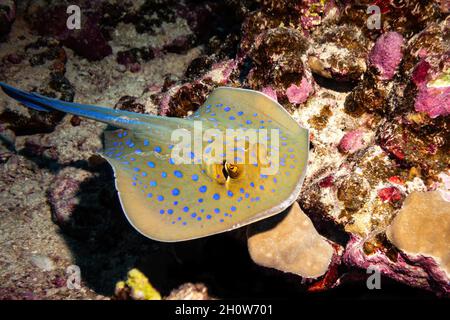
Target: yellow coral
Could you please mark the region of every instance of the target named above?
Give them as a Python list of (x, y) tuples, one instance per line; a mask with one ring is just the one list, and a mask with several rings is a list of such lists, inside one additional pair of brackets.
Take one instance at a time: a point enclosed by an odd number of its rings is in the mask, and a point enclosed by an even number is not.
[(151, 285), (147, 277), (141, 272), (137, 269), (133, 269), (128, 272), (128, 279), (125, 281), (119, 281), (116, 285), (116, 295), (120, 295), (124, 291), (128, 293), (130, 298), (136, 300), (161, 300), (161, 296), (159, 292)]

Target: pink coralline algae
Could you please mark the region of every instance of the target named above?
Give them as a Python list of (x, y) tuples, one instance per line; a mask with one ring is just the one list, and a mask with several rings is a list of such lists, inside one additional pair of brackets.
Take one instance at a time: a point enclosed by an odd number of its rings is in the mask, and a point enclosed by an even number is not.
[(301, 82), (300, 86), (293, 84), (286, 90), (286, 96), (287, 96), (290, 103), (299, 104), (305, 102), (313, 90), (313, 88), (306, 78), (303, 78)]
[(277, 95), (276, 91), (271, 87), (269, 86), (264, 88), (260, 91), (262, 92), (273, 99), (277, 101)]
[(339, 151), (343, 153), (353, 153), (362, 148), (364, 144), (363, 137), (363, 133), (365, 133), (361, 130), (352, 130), (354, 131), (347, 132), (341, 140), (338, 146)]
[(449, 64), (450, 58), (446, 55), (441, 58), (438, 65), (444, 65), (444, 67), (434, 67), (425, 60), (420, 61), (415, 68), (412, 75), (412, 82), (418, 87), (418, 92), (415, 101), (415, 110), (418, 112), (424, 112), (431, 118), (435, 118), (441, 116), (445, 116), (450, 114), (450, 94), (449, 67), (445, 67), (445, 65)]
[(445, 116), (450, 114), (450, 87), (440, 88), (429, 88), (425, 85), (423, 85), (419, 88), (419, 92), (415, 104), (415, 110), (419, 112), (424, 112), (428, 114), (431, 118), (435, 118), (439, 116)]
[(403, 56), (402, 49), (404, 42), (402, 35), (396, 32), (387, 32), (379, 37), (376, 42), (369, 56), (369, 60), (371, 64), (377, 68), (380, 73), (381, 78), (384, 80), (390, 80), (395, 74), (397, 68), (401, 61)]

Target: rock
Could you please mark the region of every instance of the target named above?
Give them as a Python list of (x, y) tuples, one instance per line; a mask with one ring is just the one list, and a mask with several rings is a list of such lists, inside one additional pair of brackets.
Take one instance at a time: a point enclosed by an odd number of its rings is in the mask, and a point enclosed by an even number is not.
[(394, 75), (402, 59), (403, 55), (402, 51), (404, 42), (402, 35), (396, 32), (387, 32), (379, 37), (376, 42), (369, 55), (369, 60), (371, 64), (377, 68), (380, 74), (381, 79), (386, 80), (390, 80)]
[(415, 192), (410, 194), (406, 199), (401, 210), (394, 219), (388, 228), (386, 233), (389, 240), (397, 247), (409, 255), (418, 256), (425, 256), (432, 257), (446, 273), (447, 277), (447, 289), (450, 293), (450, 202), (444, 200), (439, 192), (434, 191), (432, 192)]
[(90, 13), (83, 16), (80, 29), (69, 30), (66, 25), (67, 15), (66, 11), (68, 7), (55, 5), (53, 6), (41, 6), (37, 3), (28, 8), (28, 15), (34, 28), (43, 36), (50, 36), (54, 37), (83, 57), (91, 61), (101, 60), (106, 56), (112, 54), (112, 49), (108, 43), (100, 28), (99, 17), (95, 14)]
[(44, 255), (37, 255), (37, 254), (31, 256), (30, 260), (33, 265), (37, 267), (43, 271), (50, 271), (54, 270), (55, 267), (53, 261), (48, 257)]
[(414, 107), (417, 112), (424, 112), (431, 118), (450, 115), (450, 55), (445, 55), (440, 60), (438, 67), (433, 68), (425, 62), (419, 64), (413, 73), (413, 77), (412, 79), (418, 88), (418, 93), (416, 97)]
[(367, 68), (368, 49), (371, 42), (363, 33), (360, 28), (350, 25), (342, 25), (338, 26), (332, 25), (322, 29), (313, 36), (313, 44), (308, 53), (308, 65), (312, 71), (324, 77), (334, 79), (340, 81), (352, 81), (359, 80)]
[[(295, 29), (279, 28), (273, 28), (259, 34), (249, 52), (249, 55), (255, 66), (250, 72), (247, 80), (252, 88), (259, 89), (269, 86), (285, 95), (285, 90), (294, 84), (298, 87), (305, 87), (304, 91), (308, 93), (311, 91), (308, 84), (301, 81), (304, 79), (304, 67), (302, 59), (308, 46), (308, 42), (301, 32)], [(301, 97), (296, 97), (295, 93), (298, 91), (293, 87), (291, 96), (294, 101), (304, 99), (305, 92)]]
[(254, 224), (249, 227), (248, 236), (248, 244), (249, 252), (253, 261), (258, 264), (265, 267), (274, 268), (286, 272), (293, 273), (306, 278), (316, 278), (324, 274), (327, 270), (332, 258), (334, 251), (332, 245), (319, 235), (311, 221), (302, 211), (296, 201), (285, 213), (263, 221)]
[(153, 288), (149, 281), (147, 277), (137, 269), (133, 269), (128, 272), (128, 277), (126, 281), (121, 281), (116, 284), (115, 293), (115, 298), (121, 300), (161, 300), (161, 296), (157, 290)]
[(16, 8), (15, 1), (11, 0), (5, 0), (7, 1), (2, 1), (0, 5), (0, 42), (4, 39), (11, 29), (11, 25), (12, 25), (15, 19), (16, 15)]
[(213, 299), (209, 296), (207, 287), (202, 284), (185, 283), (178, 288), (171, 291), (170, 295), (163, 300), (209, 300)]

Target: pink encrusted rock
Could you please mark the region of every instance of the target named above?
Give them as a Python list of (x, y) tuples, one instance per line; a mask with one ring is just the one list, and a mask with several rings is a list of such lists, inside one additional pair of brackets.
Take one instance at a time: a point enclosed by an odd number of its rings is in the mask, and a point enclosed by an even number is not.
[(286, 96), (287, 96), (290, 103), (296, 104), (300, 104), (306, 101), (310, 94), (312, 93), (313, 89), (312, 85), (310, 84), (308, 80), (304, 77), (301, 82), (300, 86), (293, 84), (286, 90)]
[(445, 55), (434, 61), (435, 57), (430, 57), (431, 64), (425, 59), (420, 61), (416, 66), (412, 74), (412, 81), (418, 89), (418, 92), (415, 101), (414, 107), (417, 112), (424, 112), (431, 118), (435, 118), (439, 116), (446, 116), (450, 114), (450, 77), (449, 73), (450, 65), (450, 55)]
[(438, 88), (430, 88), (425, 85), (421, 85), (419, 88), (419, 92), (416, 98), (415, 106), (415, 110), (419, 112), (423, 112), (427, 113), (430, 118), (435, 118), (439, 116), (446, 116), (450, 114), (450, 87)]
[(380, 73), (381, 78), (384, 80), (388, 80), (392, 79), (395, 73), (397, 68), (401, 61), (403, 57), (402, 49), (404, 42), (402, 35), (396, 32), (387, 32), (379, 37), (369, 55), (369, 60), (371, 64), (377, 68)]
[(363, 137), (364, 132), (362, 130), (356, 129), (358, 130), (354, 130), (347, 132), (341, 140), (338, 146), (339, 151), (343, 153), (353, 153), (360, 149), (364, 146), (364, 142)]
[(270, 97), (276, 101), (278, 101), (277, 98), (277, 94), (276, 92), (272, 87), (268, 86), (269, 87), (265, 87), (260, 91)]
[(447, 276), (436, 261), (432, 258), (421, 255), (413, 256), (400, 251), (393, 257), (389, 258), (387, 253), (382, 250), (377, 250), (369, 255), (364, 252), (364, 247), (365, 239), (353, 234), (352, 233), (350, 240), (347, 244), (342, 260), (347, 266), (358, 267), (366, 270), (370, 267), (375, 268), (383, 275), (400, 282), (406, 283), (412, 286), (430, 290), (447, 297), (450, 293), (450, 288)]

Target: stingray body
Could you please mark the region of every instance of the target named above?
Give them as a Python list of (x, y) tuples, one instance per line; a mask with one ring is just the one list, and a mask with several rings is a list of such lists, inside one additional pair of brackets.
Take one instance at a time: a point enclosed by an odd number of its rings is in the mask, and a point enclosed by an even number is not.
[[(29, 107), (41, 111), (57, 110), (108, 123), (112, 129), (105, 130), (103, 155), (114, 169), (116, 187), (125, 214), (131, 224), (144, 235), (155, 240), (170, 242), (198, 238), (234, 229), (281, 212), (296, 200), (300, 191), (306, 168), (309, 143), (307, 130), (299, 126), (277, 102), (257, 91), (222, 87), (214, 90), (203, 105), (190, 117), (183, 119), (141, 114), (95, 106), (65, 102), (22, 91), (5, 84), (0, 83), (5, 93)], [(191, 141), (174, 141), (174, 132), (184, 132)], [(257, 142), (249, 138), (249, 132), (264, 132), (276, 133), (259, 136)], [(181, 156), (176, 158), (176, 148)], [(224, 133), (222, 141), (217, 137)], [(198, 134), (199, 127), (204, 134)]]

